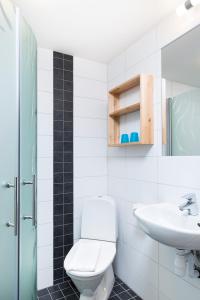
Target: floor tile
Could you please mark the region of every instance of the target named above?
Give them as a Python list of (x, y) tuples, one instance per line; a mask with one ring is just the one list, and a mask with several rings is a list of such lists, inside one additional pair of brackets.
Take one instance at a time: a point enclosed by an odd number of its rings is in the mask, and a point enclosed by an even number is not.
[(38, 297), (45, 296), (43, 295), (48, 295), (49, 293), (47, 289), (46, 288), (39, 291), (38, 292)]
[[(75, 286), (71, 280), (70, 280), (65, 281), (65, 282), (57, 284), (46, 289), (45, 289), (38, 291), (38, 300), (78, 300), (80, 296), (78, 291)], [(124, 283), (117, 276), (115, 279), (114, 287), (109, 298), (109, 300), (142, 300), (141, 298)]]
[(45, 295), (41, 297), (38, 297), (39, 300), (52, 300), (51, 296), (50, 295), (50, 294), (46, 295)]

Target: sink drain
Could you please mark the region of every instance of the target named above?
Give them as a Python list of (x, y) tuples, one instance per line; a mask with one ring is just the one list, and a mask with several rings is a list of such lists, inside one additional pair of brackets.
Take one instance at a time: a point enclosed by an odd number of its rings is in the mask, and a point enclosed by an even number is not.
[(196, 223), (198, 224), (196, 225), (200, 227), (200, 223)]

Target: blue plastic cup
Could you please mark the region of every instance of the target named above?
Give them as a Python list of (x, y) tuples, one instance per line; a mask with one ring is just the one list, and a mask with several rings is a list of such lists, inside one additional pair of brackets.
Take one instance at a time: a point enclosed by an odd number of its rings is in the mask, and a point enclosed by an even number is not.
[(139, 136), (138, 132), (131, 132), (130, 137), (130, 142), (138, 142), (139, 140)]
[(121, 137), (121, 143), (129, 143), (129, 135), (127, 134), (122, 134)]

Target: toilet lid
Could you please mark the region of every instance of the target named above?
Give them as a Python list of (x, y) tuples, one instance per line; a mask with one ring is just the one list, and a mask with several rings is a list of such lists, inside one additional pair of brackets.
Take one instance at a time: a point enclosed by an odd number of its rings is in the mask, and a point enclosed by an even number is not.
[(64, 267), (67, 273), (75, 276), (86, 277), (91, 277), (96, 276), (104, 272), (110, 265), (113, 261), (116, 253), (116, 244), (112, 242), (100, 241), (99, 240), (100, 247), (100, 251), (97, 262), (96, 267), (94, 272), (87, 272), (73, 271), (69, 270), (70, 262), (72, 259), (77, 250), (79, 246), (84, 244), (83, 243), (87, 244), (87, 246), (89, 246), (96, 242), (96, 240), (80, 239), (77, 243), (76, 242), (67, 255), (64, 262)]

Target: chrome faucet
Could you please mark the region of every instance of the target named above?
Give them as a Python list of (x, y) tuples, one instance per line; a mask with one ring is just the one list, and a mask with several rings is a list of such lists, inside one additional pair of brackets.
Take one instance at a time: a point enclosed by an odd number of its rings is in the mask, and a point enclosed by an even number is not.
[(189, 193), (191, 194), (187, 194), (182, 197), (183, 198), (185, 199), (185, 202), (179, 206), (179, 209), (182, 211), (187, 211), (189, 216), (190, 215), (195, 216), (199, 214), (199, 209), (196, 198), (196, 194), (194, 193)]

